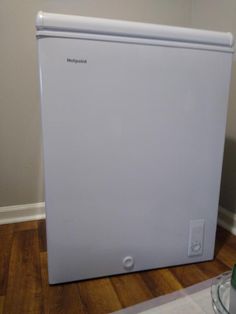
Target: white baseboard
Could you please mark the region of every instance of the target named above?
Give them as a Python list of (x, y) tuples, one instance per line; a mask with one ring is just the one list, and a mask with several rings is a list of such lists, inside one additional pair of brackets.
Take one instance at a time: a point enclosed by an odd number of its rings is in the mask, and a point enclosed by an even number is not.
[(15, 223), (29, 221), (44, 219), (45, 219), (45, 203), (43, 202), (41, 203), (26, 204), (20, 205), (8, 206), (0, 207), (0, 225), (3, 224)]
[(227, 230), (231, 233), (235, 235), (236, 235), (236, 213), (234, 213), (230, 211), (225, 209), (226, 208), (219, 207), (218, 223), (219, 225)]

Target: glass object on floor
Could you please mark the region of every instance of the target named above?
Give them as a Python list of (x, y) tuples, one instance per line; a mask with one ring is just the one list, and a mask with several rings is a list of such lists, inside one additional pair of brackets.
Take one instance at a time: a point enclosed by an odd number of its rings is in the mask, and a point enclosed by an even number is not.
[(230, 290), (231, 284), (231, 277), (232, 273), (233, 272), (229, 271), (224, 273), (217, 277), (213, 283), (211, 288), (212, 302), (215, 313), (220, 314), (231, 314), (229, 311)]

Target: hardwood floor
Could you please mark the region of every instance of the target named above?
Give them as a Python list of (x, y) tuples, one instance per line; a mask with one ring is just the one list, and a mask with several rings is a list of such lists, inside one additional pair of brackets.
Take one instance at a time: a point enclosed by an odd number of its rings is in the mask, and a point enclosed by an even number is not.
[(34, 221), (0, 226), (0, 314), (49, 313), (68, 313), (72, 314), (89, 313), (99, 314), (112, 312), (147, 300), (191, 285), (215, 276), (230, 269), (236, 261), (236, 237), (221, 228), (217, 231), (216, 254), (214, 261), (142, 272), (126, 275), (121, 275), (105, 278), (52, 286), (48, 285), (45, 221)]

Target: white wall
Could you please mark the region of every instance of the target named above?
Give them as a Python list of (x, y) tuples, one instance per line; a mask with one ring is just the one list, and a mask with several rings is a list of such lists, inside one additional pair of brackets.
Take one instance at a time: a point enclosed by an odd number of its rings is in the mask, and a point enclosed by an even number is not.
[[(233, 62), (232, 77), (229, 99), (228, 117), (227, 121), (226, 138), (222, 178), (220, 202), (223, 207), (235, 212), (236, 212), (236, 59), (234, 54)], [(219, 0), (198, 0), (196, 1), (192, 1), (192, 26), (198, 28), (203, 28), (207, 29), (232, 32), (236, 40), (236, 0), (230, 0), (225, 1)]]
[[(196, 28), (201, 28), (214, 30), (221, 31), (232, 32), (236, 38), (236, 0), (229, 0), (225, 1), (219, 0), (198, 0), (196, 1), (192, 1), (192, 26)], [(227, 128), (227, 136), (236, 139), (236, 88), (232, 88), (236, 85), (236, 71), (236, 58), (234, 58), (233, 68), (233, 80), (231, 85), (230, 94), (229, 111), (228, 115)]]
[(14, 0), (0, 0), (0, 36), (1, 40), (0, 51), (0, 141), (0, 206), (39, 202), (43, 200), (43, 183), (41, 149), (41, 138), (39, 92), (36, 43), (34, 26), (36, 13), (39, 10), (54, 12), (123, 19), (159, 23), (183, 26), (188, 26), (190, 22), (191, 2), (187, 0), (104, 0), (97, 1), (85, 0), (72, 1), (58, 0), (24, 0), (20, 1)]

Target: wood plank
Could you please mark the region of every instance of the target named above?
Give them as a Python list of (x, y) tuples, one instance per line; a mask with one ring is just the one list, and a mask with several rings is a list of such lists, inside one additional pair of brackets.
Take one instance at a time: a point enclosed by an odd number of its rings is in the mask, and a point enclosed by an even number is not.
[(229, 233), (228, 231), (220, 227), (217, 228), (216, 237), (215, 252), (215, 256), (217, 255), (221, 248), (228, 244), (231, 245), (236, 246), (236, 236), (233, 236), (235, 235)]
[(236, 261), (236, 246), (233, 247), (233, 246), (226, 244), (224, 244), (217, 253), (216, 258), (230, 268), (232, 268)]
[(4, 234), (11, 233), (14, 231), (14, 224), (3, 224), (5, 225), (0, 225), (0, 234)]
[(101, 279), (89, 280), (78, 283), (79, 292), (83, 303), (85, 306), (87, 313), (92, 314), (101, 314), (110, 313), (114, 311), (118, 310), (122, 308), (122, 306), (116, 293), (109, 279), (107, 278), (103, 278)]
[(216, 239), (215, 258), (229, 268), (232, 268), (236, 260), (236, 237), (232, 234), (231, 234), (226, 230), (220, 227), (217, 228)]
[(14, 231), (21, 231), (30, 230), (37, 229), (38, 227), (37, 221), (28, 221), (24, 222), (18, 223), (13, 224), (14, 228)]
[(11, 223), (7, 225), (1, 225), (0, 228), (1, 250), (0, 248), (0, 295), (2, 296), (6, 294), (7, 282), (8, 278), (9, 262), (11, 250), (13, 239), (13, 235), (14, 227)]
[(80, 297), (78, 288), (77, 284), (73, 283), (58, 285), (50, 286), (48, 283), (47, 259), (47, 253), (45, 252), (40, 253), (41, 269), (41, 273), (43, 293), (44, 313), (57, 314), (81, 314), (86, 313)]
[(4, 296), (0, 296), (0, 314), (3, 314), (3, 310), (4, 302), (5, 297)]
[(171, 273), (176, 277), (179, 282), (184, 288), (195, 284), (208, 279), (209, 277), (202, 272), (196, 265), (192, 264), (188, 264), (188, 265), (172, 267), (170, 269)]
[(38, 222), (38, 230), (39, 244), (39, 248), (40, 252), (45, 252), (47, 251), (46, 234), (46, 224), (45, 220), (41, 220), (39, 221)]
[(215, 259), (216, 260), (205, 262), (199, 263), (196, 265), (208, 278), (212, 278), (217, 276), (220, 274), (229, 270), (229, 267), (228, 267), (220, 261)]
[(155, 297), (162, 295), (173, 292), (179, 290), (183, 288), (182, 286), (175, 276), (167, 269), (160, 269), (156, 270), (148, 271), (142, 273), (142, 277), (149, 287), (154, 295)]
[(41, 280), (39, 258), (38, 243), (37, 230), (27, 230), (25, 231), (15, 232), (12, 245), (9, 269), (8, 281), (3, 313), (7, 314), (12, 313), (16, 314), (29, 313), (42, 313), (42, 299)]
[(115, 276), (111, 277), (110, 279), (114, 288), (123, 307), (127, 307), (147, 300), (153, 298), (154, 296), (148, 287), (143, 280), (140, 274), (136, 273), (136, 274), (123, 275)]

